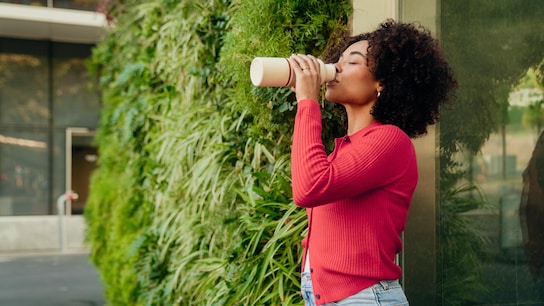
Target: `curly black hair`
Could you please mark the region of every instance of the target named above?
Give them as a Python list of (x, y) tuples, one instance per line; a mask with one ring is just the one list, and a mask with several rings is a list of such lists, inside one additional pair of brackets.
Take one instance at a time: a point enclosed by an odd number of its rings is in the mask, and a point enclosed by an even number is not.
[(438, 122), (440, 115), (440, 107), (452, 101), (457, 84), (454, 74), (444, 57), (437, 39), (433, 38), (428, 30), (419, 24), (411, 23), (402, 23), (389, 19), (382, 23), (375, 31), (354, 36), (350, 36), (346, 33), (339, 43), (334, 45), (326, 51), (324, 58), (326, 62), (336, 63), (343, 51), (353, 43), (364, 40), (368, 40), (367, 64), (375, 79), (379, 81), (383, 88), (371, 112), (377, 121), (398, 126), (412, 139), (426, 134), (428, 126)]

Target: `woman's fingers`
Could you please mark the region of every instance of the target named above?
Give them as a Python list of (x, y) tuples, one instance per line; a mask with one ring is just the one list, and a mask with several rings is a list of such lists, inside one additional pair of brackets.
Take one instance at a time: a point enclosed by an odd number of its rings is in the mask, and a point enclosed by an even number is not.
[(308, 99), (318, 100), (320, 84), (319, 64), (314, 56), (297, 54), (299, 55), (293, 55), (288, 59), (296, 75), (296, 83), (292, 90), (296, 92), (297, 100)]

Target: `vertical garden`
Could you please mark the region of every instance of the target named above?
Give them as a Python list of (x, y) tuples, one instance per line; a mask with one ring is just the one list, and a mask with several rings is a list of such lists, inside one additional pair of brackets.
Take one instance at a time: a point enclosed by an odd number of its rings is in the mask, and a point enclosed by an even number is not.
[[(105, 1), (103, 6), (114, 25), (110, 33), (94, 50), (89, 66), (99, 80), (102, 97), (102, 111), (97, 143), (100, 155), (99, 169), (93, 174), (90, 197), (85, 213), (92, 261), (98, 268), (104, 283), (106, 298), (110, 305), (288, 305), (301, 303), (298, 291), (300, 240), (306, 225), (305, 212), (291, 203), (289, 157), (295, 98), (289, 88), (254, 88), (249, 81), (249, 65), (254, 56), (288, 56), (294, 52), (318, 55), (346, 29), (351, 11), (351, 1), (294, 0), (290, 1), (256, 0), (233, 1), (219, 0), (174, 1), (154, 0), (149, 1)], [(331, 127), (340, 126), (329, 108), (325, 108), (325, 132), (333, 136), (340, 132)]]

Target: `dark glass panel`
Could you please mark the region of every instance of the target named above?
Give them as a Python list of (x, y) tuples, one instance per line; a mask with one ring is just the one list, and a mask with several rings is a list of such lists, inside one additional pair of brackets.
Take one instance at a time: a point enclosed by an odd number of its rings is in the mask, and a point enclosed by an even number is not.
[(52, 179), (51, 188), (52, 193), (50, 201), (55, 204), (52, 210), (54, 213), (58, 213), (56, 205), (57, 199), (67, 191), (66, 188), (66, 135), (65, 130), (58, 129), (53, 132), (53, 137), (52, 164), (52, 169), (53, 171), (51, 179)]
[(0, 192), (0, 215), (41, 215), (49, 213), (48, 188), (48, 166), (49, 162), (48, 157), (48, 150), (47, 133), (40, 130), (28, 130), (24, 131), (20, 130), (15, 131), (4, 129), (0, 129), (0, 175), (1, 179)]
[(18, 4), (25, 5), (38, 6), (42, 6), (46, 7), (47, 5), (47, 0), (0, 0), (0, 3), (5, 3)]
[[(96, 11), (98, 5), (100, 1), (98, 0), (52, 0), (52, 7), (56, 8), (69, 9), (91, 11)], [(0, 3), (6, 3), (26, 5), (48, 7), (48, 0), (0, 0)]]
[(85, 127), (92, 128), (96, 127), (98, 123), (100, 110), (99, 97), (94, 85), (94, 80), (89, 74), (85, 64), (86, 59), (90, 56), (92, 46), (61, 43), (56, 43), (53, 47), (53, 109), (54, 127)]
[(10, 39), (0, 39), (0, 123), (5, 125), (26, 126), (47, 126), (50, 117), (49, 106), (49, 63), (48, 59), (49, 49), (48, 44), (44, 42)]
[(91, 11), (95, 11), (98, 5), (99, 1), (97, 0), (53, 0), (53, 7), (58, 8), (69, 9), (84, 10)]
[[(544, 8), (540, 0), (519, 1), (515, 0), (442, 0), (441, 5), (441, 37), (442, 43), (458, 77), (460, 85), (455, 104), (444, 111), (440, 125), (440, 194), (438, 239), (439, 259), (438, 276), (440, 305), (540, 305), (544, 303), (544, 241), (543, 237), (544, 229), (544, 195), (534, 178), (544, 174), (538, 165), (540, 151), (538, 141), (542, 128), (542, 80), (534, 72), (542, 64), (544, 57), (544, 37), (542, 30), (542, 19)], [(533, 98), (528, 98), (526, 92), (537, 93)]]

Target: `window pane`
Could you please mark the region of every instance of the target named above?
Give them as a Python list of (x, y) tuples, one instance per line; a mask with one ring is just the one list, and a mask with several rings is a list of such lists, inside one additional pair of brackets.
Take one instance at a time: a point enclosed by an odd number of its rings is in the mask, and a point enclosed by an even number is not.
[[(541, 0), (496, 0), (492, 1), (442, 0), (441, 5), (441, 41), (458, 77), (460, 85), (456, 101), (452, 108), (444, 110), (440, 126), (440, 200), (439, 225), (439, 294), (443, 305), (460, 304), (483, 305), (540, 304), (544, 303), (544, 227), (543, 210), (544, 196), (536, 178), (544, 174), (539, 166), (540, 162), (538, 141), (544, 118), (541, 114), (542, 98), (540, 90), (542, 82), (533, 71), (542, 63), (544, 56), (544, 37), (542, 33), (542, 17), (544, 10)], [(533, 98), (528, 98), (527, 92), (534, 93)]]
[(55, 204), (52, 210), (54, 213), (58, 213), (57, 209), (56, 204), (57, 199), (66, 192), (66, 136), (65, 130), (56, 130), (53, 134), (53, 145), (52, 168), (52, 176), (51, 189), (52, 193), (50, 201)]
[(0, 129), (0, 177), (1, 181), (0, 190), (0, 215), (37, 215), (48, 214), (49, 209), (48, 200), (48, 151), (47, 134), (37, 130), (25, 131), (10, 131)]
[(95, 11), (98, 5), (99, 1), (97, 0), (53, 0), (53, 7), (58, 8), (71, 9), (82, 10)]
[(0, 0), (0, 3), (5, 3), (20, 4), (24, 5), (41, 6), (47, 6), (47, 0)]
[(6, 125), (31, 126), (46, 126), (50, 117), (49, 106), (49, 66), (47, 57), (48, 51), (48, 44), (41, 42), (7, 39), (2, 39), (0, 42), (0, 124)]
[(100, 112), (99, 96), (94, 86), (93, 80), (88, 73), (85, 63), (86, 59), (90, 56), (91, 46), (87, 45), (63, 44), (58, 43), (53, 46), (53, 90), (54, 94), (53, 109), (54, 127), (84, 127), (93, 128), (97, 126)]
[[(53, 7), (56, 8), (70, 9), (92, 11), (96, 11), (97, 7), (99, 3), (99, 0), (53, 0), (52, 3)], [(7, 3), (37, 6), (48, 7), (48, 0), (0, 0), (0, 3)]]

